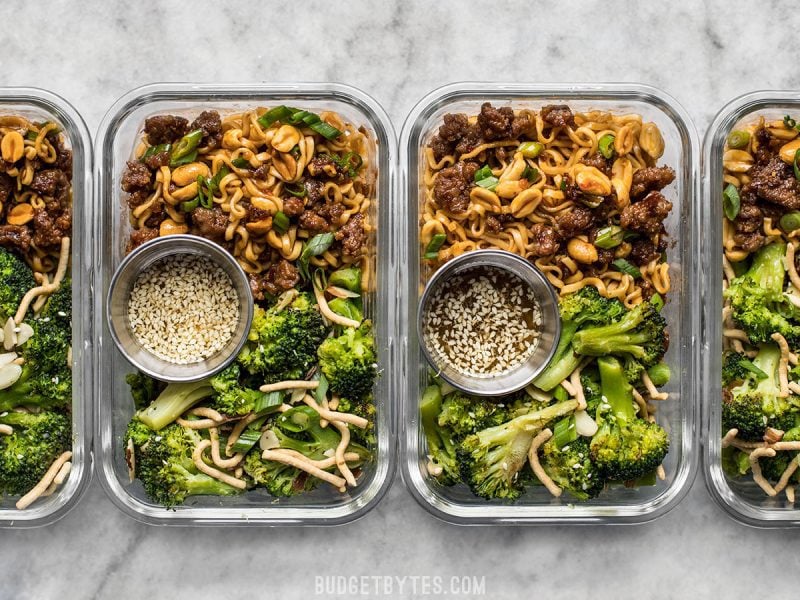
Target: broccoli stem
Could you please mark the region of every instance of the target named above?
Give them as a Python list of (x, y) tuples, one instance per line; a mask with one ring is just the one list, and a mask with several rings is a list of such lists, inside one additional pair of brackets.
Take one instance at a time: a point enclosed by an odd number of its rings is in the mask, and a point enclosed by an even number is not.
[(535, 386), (544, 391), (550, 391), (567, 379), (578, 366), (581, 359), (572, 349), (571, 343), (578, 327), (577, 323), (570, 321), (562, 322), (561, 335), (553, 358), (546, 368), (533, 382)]
[(778, 396), (780, 392), (780, 388), (777, 378), (779, 371), (781, 357), (781, 353), (780, 349), (777, 345), (769, 343), (770, 344), (762, 344), (757, 355), (753, 360), (753, 365), (768, 376), (759, 380), (755, 390), (767, 396)]
[(632, 387), (625, 378), (621, 363), (613, 357), (600, 357), (597, 361), (601, 382), (601, 389), (603, 396), (611, 407), (611, 409), (617, 420), (623, 423), (633, 420), (636, 416), (633, 401)]
[(207, 475), (202, 473), (188, 474), (185, 480), (186, 496), (204, 495), (225, 496), (230, 496), (239, 494), (240, 490)]
[[(432, 453), (446, 449), (442, 447), (448, 443), (439, 433), (438, 417), (441, 411), (442, 399), (442, 395), (439, 386), (435, 385), (431, 385), (424, 390), (420, 405), (420, 415), (424, 433), (429, 449)], [(448, 448), (448, 453), (453, 448)]]
[(197, 382), (185, 383), (170, 383), (158, 397), (146, 408), (137, 412), (137, 418), (153, 430), (157, 431), (162, 429), (174, 421), (199, 401), (213, 394), (213, 388), (207, 380)]
[(756, 253), (750, 268), (746, 274), (759, 286), (768, 290), (777, 296), (782, 295), (785, 276), (784, 259), (786, 251), (786, 244), (782, 243), (774, 243), (766, 246)]
[(636, 331), (636, 327), (643, 323), (643, 305), (639, 305), (633, 309), (627, 312), (620, 320), (607, 325), (583, 330), (576, 336), (574, 347), (578, 354), (602, 357), (612, 354), (629, 354), (639, 359), (644, 358), (645, 352), (643, 346), (651, 340), (652, 334), (646, 331)]

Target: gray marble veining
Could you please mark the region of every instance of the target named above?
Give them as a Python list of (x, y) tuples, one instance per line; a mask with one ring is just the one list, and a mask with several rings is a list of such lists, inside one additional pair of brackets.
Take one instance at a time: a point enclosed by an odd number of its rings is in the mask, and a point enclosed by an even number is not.
[[(758, 88), (800, 88), (793, 11), (783, 3), (720, 0), (656, 3), (629, 1), (493, 2), (425, 1), (332, 3), (322, 0), (299, 3), (206, 1), (162, 3), (103, 0), (37, 2), (6, 0), (1, 4), (0, 67), (3, 85), (37, 85), (58, 92), (75, 104), (94, 133), (108, 105), (130, 88), (154, 81), (341, 81), (364, 89), (385, 106), (398, 130), (412, 105), (431, 89), (456, 80), (492, 80), (545, 82), (636, 81), (662, 87), (687, 107), (701, 134), (717, 110), (730, 98)], [(399, 480), (378, 509), (353, 525), (331, 529), (168, 529), (143, 526), (117, 512), (95, 482), (79, 507), (56, 525), (39, 531), (0, 531), (0, 600), (265, 597), (317, 598), (314, 575), (484, 576), (487, 599), (558, 597), (633, 598), (742, 597), (797, 588), (797, 531), (760, 531), (737, 525), (714, 506), (699, 477), (686, 501), (659, 522), (637, 527), (456, 528), (434, 520), (416, 505)], [(390, 595), (361, 597), (413, 598), (409, 584)]]

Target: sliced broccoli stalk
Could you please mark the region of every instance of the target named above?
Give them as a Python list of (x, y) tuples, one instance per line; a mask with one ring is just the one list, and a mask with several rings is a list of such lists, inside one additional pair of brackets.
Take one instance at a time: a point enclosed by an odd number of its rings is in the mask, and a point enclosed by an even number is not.
[(420, 404), (420, 417), (424, 435), (427, 443), (427, 453), (433, 465), (441, 468), (441, 472), (436, 476), (437, 480), (444, 485), (453, 485), (459, 481), (459, 472), (456, 457), (456, 449), (452, 432), (438, 423), (442, 407), (442, 398), (440, 388), (436, 385), (430, 385), (424, 392)]
[(457, 448), (457, 457), (461, 478), (477, 496), (487, 499), (503, 499), (509, 501), (517, 500), (522, 492), (523, 485), (519, 474), (526, 461), (533, 437), (549, 423), (575, 411), (578, 405), (577, 401), (571, 400), (547, 407), (515, 418), (501, 425), (482, 430), (463, 439)]
[(136, 418), (155, 431), (159, 431), (175, 421), (180, 416), (200, 401), (211, 396), (214, 390), (208, 380), (202, 380), (197, 382), (183, 383), (170, 383), (150, 405), (136, 413)]
[(590, 445), (591, 458), (593, 462), (607, 480), (626, 481), (639, 479), (657, 468), (662, 462), (668, 451), (669, 443), (666, 431), (658, 425), (644, 420), (636, 416), (632, 387), (625, 378), (623, 367), (618, 360), (612, 357), (602, 357), (597, 360), (600, 377), (602, 394), (610, 408), (609, 413), (604, 415), (599, 429), (592, 439)]

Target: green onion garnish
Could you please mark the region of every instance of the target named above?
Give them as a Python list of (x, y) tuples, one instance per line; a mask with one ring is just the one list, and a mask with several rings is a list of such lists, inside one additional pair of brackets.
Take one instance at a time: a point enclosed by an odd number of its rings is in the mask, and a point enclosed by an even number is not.
[(800, 212), (796, 211), (792, 211), (783, 215), (779, 222), (781, 228), (787, 232), (791, 232), (800, 229)]
[(533, 141), (527, 141), (519, 144), (518, 150), (525, 158), (532, 159), (538, 157), (544, 149), (544, 145), (539, 142)]
[(199, 196), (191, 200), (182, 202), (180, 205), (181, 210), (186, 213), (190, 213), (191, 212), (198, 207), (200, 199)]
[(642, 277), (640, 270), (636, 266), (632, 264), (624, 258), (620, 258), (613, 261), (612, 264), (617, 270), (625, 274), (629, 275), (635, 279), (638, 279)]
[(740, 210), (740, 198), (738, 190), (733, 184), (729, 184), (723, 191), (723, 210), (727, 218), (732, 221), (736, 218)]
[(742, 359), (739, 364), (746, 370), (754, 374), (754, 375), (758, 380), (762, 380), (767, 378), (767, 374), (748, 359)]
[(273, 218), (272, 229), (276, 231), (280, 235), (284, 234), (289, 229), (290, 223), (288, 216), (282, 211), (277, 211)]
[(196, 129), (183, 137), (172, 149), (170, 157), (170, 166), (174, 167), (193, 162), (197, 156), (197, 148), (202, 140), (203, 134), (203, 129)]
[(729, 135), (727, 139), (728, 146), (733, 149), (742, 149), (747, 147), (750, 141), (750, 136), (749, 132), (741, 130), (733, 130)]
[(598, 142), (599, 151), (602, 156), (607, 159), (612, 159), (614, 152), (614, 148), (615, 136), (612, 134), (607, 134), (602, 136)]
[(235, 167), (241, 169), (250, 168), (250, 162), (242, 157), (237, 157), (230, 162)]
[(480, 187), (484, 188), (490, 191), (494, 191), (499, 183), (499, 178), (492, 176), (476, 181), (476, 185)]
[(797, 125), (797, 121), (790, 116), (791, 115), (787, 115), (783, 117), (783, 122), (786, 127), (790, 129), (794, 129)]
[(307, 190), (302, 183), (286, 183), (283, 188), (291, 195), (295, 197), (302, 198), (307, 195)]
[(603, 228), (598, 231), (594, 244), (596, 247), (604, 249), (611, 249), (620, 245), (624, 240), (624, 231), (620, 226), (612, 225)]
[(292, 115), (292, 110), (285, 106), (281, 105), (282, 106), (277, 106), (269, 110), (260, 117), (257, 121), (262, 127), (267, 128), (277, 121), (284, 121)]
[(250, 451), (260, 439), (262, 434), (258, 429), (247, 429), (241, 433), (241, 434), (237, 440), (232, 446), (232, 451), (235, 453), (246, 453)]
[(341, 131), (329, 124), (323, 121), (318, 121), (320, 122), (312, 124), (308, 127), (328, 140), (333, 140), (339, 137), (342, 133)]
[(429, 260), (434, 260), (438, 258), (438, 253), (441, 247), (446, 240), (446, 234), (440, 233), (434, 235), (431, 239), (426, 247), (424, 255), (424, 259)]
[(254, 406), (254, 412), (258, 414), (276, 412), (283, 402), (284, 393), (280, 391), (275, 391), (277, 392), (266, 393), (259, 397)]
[(485, 179), (493, 176), (491, 169), (487, 164), (477, 171), (474, 176), (474, 180), (476, 183), (481, 180)]
[(535, 168), (530, 166), (526, 166), (521, 176), (522, 179), (526, 179), (528, 182), (532, 184), (539, 180), (540, 176), (539, 170)]
[(144, 153), (141, 158), (142, 161), (146, 159), (161, 153), (165, 152), (169, 153), (171, 149), (171, 144), (161, 144), (157, 145), (148, 147)]
[(197, 198), (200, 204), (203, 208), (210, 209), (213, 205), (213, 196), (210, 190), (204, 190), (207, 185), (207, 180), (200, 175), (197, 176), (197, 190), (198, 194)]
[(793, 170), (796, 180), (800, 181), (800, 167), (798, 163), (800, 162), (800, 148), (795, 153), (793, 161)]
[(568, 416), (556, 422), (553, 428), (553, 439), (556, 445), (560, 449), (578, 438), (574, 416)]
[(559, 187), (561, 191), (566, 191), (567, 187), (567, 183), (565, 179), (562, 179)]
[(280, 121), (294, 125), (305, 125), (315, 132), (332, 141), (342, 135), (341, 131), (324, 121), (317, 115), (308, 111), (289, 107), (281, 105), (273, 108), (268, 111), (258, 119), (258, 123), (265, 128), (269, 127), (274, 123)]

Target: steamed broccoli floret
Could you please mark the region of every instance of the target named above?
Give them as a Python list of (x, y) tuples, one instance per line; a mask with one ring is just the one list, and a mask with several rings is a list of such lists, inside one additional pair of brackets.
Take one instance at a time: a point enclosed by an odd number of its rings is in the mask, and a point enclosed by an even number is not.
[(598, 370), (593, 365), (582, 369), (580, 379), (583, 389), (584, 397), (587, 404), (586, 412), (592, 416), (596, 415), (598, 409), (603, 402), (600, 384), (600, 379)]
[(5, 323), (9, 317), (14, 316), (24, 295), (31, 289), (37, 285), (34, 279), (32, 270), (23, 260), (13, 253), (0, 247), (0, 322)]
[(64, 452), (71, 448), (72, 437), (71, 422), (68, 416), (53, 412), (45, 411), (36, 414), (32, 413), (11, 412), (0, 416), (0, 424), (10, 425), (14, 430), (11, 435), (0, 435), (0, 491), (12, 495), (23, 495), (32, 489), (41, 479), (54, 461)]
[(137, 410), (145, 408), (163, 391), (165, 384), (141, 372), (136, 372), (127, 374), (125, 379), (130, 389), (134, 404)]
[(50, 295), (41, 312), (41, 318), (45, 319), (49, 318), (58, 322), (63, 326), (71, 329), (72, 309), (72, 295), (71, 280), (68, 276), (61, 283), (58, 289)]
[(593, 462), (606, 479), (623, 481), (634, 480), (649, 474), (661, 464), (668, 451), (669, 441), (666, 431), (658, 425), (637, 417), (635, 409), (631, 385), (626, 380), (622, 366), (617, 359), (610, 357), (602, 357), (597, 360), (600, 375), (602, 395), (610, 407), (610, 412), (603, 415), (599, 430), (592, 438), (590, 446), (591, 457)]
[(376, 445), (375, 424), (376, 408), (374, 402), (374, 397), (370, 394), (358, 401), (353, 401), (347, 398), (341, 398), (336, 409), (339, 412), (346, 412), (364, 418), (369, 422), (366, 428), (360, 428), (354, 426), (350, 428), (351, 438), (353, 441), (372, 449)]
[(511, 501), (515, 500), (521, 495), (523, 486), (519, 473), (527, 461), (527, 456), (533, 437), (550, 422), (574, 411), (577, 407), (577, 401), (571, 400), (549, 406), (543, 409), (517, 417), (503, 424), (482, 430), (463, 439), (457, 448), (457, 459), (462, 479), (477, 496), (487, 499), (497, 498)]
[[(796, 417), (800, 412), (800, 398), (793, 395), (786, 398), (780, 398), (779, 369), (781, 353), (776, 344), (762, 344), (752, 364), (756, 370), (763, 373), (763, 377), (752, 371), (748, 372), (741, 384), (726, 391), (723, 396), (722, 413), (722, 424), (725, 431), (734, 428), (739, 430), (738, 437), (747, 440), (761, 440), (767, 427), (771, 427), (785, 431), (793, 427)], [(728, 372), (733, 372), (733, 367), (729, 367)]]
[(431, 385), (424, 391), (420, 405), (420, 417), (424, 435), (427, 443), (427, 454), (432, 465), (431, 474), (436, 476), (437, 480), (444, 485), (453, 485), (459, 481), (459, 471), (456, 456), (456, 449), (453, 432), (439, 424), (439, 417), (442, 407), (442, 398), (439, 386)]
[(377, 375), (376, 357), (371, 322), (365, 321), (357, 328), (347, 328), (338, 336), (325, 339), (319, 347), (318, 352), (320, 368), (327, 379), (332, 392), (356, 402), (370, 393)]
[(183, 383), (169, 383), (150, 405), (138, 411), (135, 416), (154, 431), (158, 431), (166, 427), (201, 400), (212, 395), (214, 390), (208, 380), (202, 380), (197, 382)]
[[(769, 457), (760, 459), (760, 466), (763, 474), (766, 479), (773, 482), (777, 482), (781, 477), (786, 469), (790, 464), (792, 460), (798, 460), (798, 452), (778, 451), (775, 457)], [(786, 442), (795, 441), (800, 441), (800, 426), (787, 430), (781, 440)], [(796, 470), (790, 478), (791, 482), (800, 482), (800, 470)]]
[(444, 397), (438, 419), (438, 424), (450, 430), (455, 438), (459, 440), (482, 429), (502, 424), (515, 416), (513, 403), (506, 404), (506, 399), (482, 398), (466, 395), (460, 392), (453, 392)]
[(235, 363), (210, 379), (210, 383), (214, 390), (215, 394), (210, 406), (221, 413), (230, 416), (243, 416), (253, 411), (257, 403), (267, 395), (259, 390), (250, 388), (240, 382), (241, 373), (239, 365)]
[[(272, 430), (279, 442), (279, 448), (292, 450), (300, 453), (312, 460), (323, 460), (331, 456), (341, 441), (341, 437), (337, 430), (331, 427), (323, 428), (320, 424), (319, 413), (309, 406), (296, 406), (274, 419)], [(244, 468), (257, 485), (264, 486), (271, 495), (279, 497), (290, 496), (314, 488), (319, 480), (307, 476), (303, 471), (276, 461), (262, 459), (256, 451), (247, 457)], [(370, 452), (358, 444), (350, 443), (345, 452), (356, 452), (360, 459), (347, 462), (351, 469), (370, 460)]]
[(545, 391), (551, 390), (568, 378), (578, 365), (581, 359), (575, 352), (572, 346), (573, 337), (581, 327), (589, 324), (604, 325), (617, 321), (626, 314), (625, 306), (617, 300), (602, 297), (595, 286), (585, 286), (575, 293), (562, 297), (559, 302), (559, 309), (561, 321), (561, 334), (557, 348), (549, 365), (533, 382), (537, 387)]
[(302, 379), (316, 362), (316, 351), (326, 334), (326, 328), (322, 317), (308, 294), (302, 293), (286, 308), (279, 310), (275, 307), (265, 310), (256, 306), (247, 342), (237, 358), (237, 362), (251, 374), (260, 376), (268, 383), (289, 379)]
[(198, 470), (192, 458), (193, 451), (203, 439), (198, 432), (175, 424), (170, 425), (158, 431), (147, 431), (145, 426), (134, 417), (128, 428), (125, 438), (125, 444), (130, 439), (134, 442), (135, 470), (137, 478), (141, 480), (146, 493), (151, 500), (168, 508), (182, 504), (189, 496), (202, 495), (229, 496), (239, 494), (240, 490), (207, 475)]
[(646, 368), (656, 364), (661, 360), (667, 348), (666, 321), (654, 305), (650, 303), (641, 303), (630, 310), (620, 319), (607, 325), (583, 328), (575, 334), (572, 343), (576, 354), (602, 357), (612, 355), (624, 357), (630, 356)]
[(749, 454), (732, 446), (721, 449), (721, 465), (724, 472), (730, 478), (735, 479), (745, 475), (750, 471)]
[(589, 440), (584, 437), (580, 437), (559, 449), (553, 437), (544, 444), (539, 462), (547, 474), (557, 485), (579, 500), (587, 500), (595, 497), (604, 489), (605, 481), (602, 475), (592, 462), (590, 458)]
[(747, 334), (753, 344), (769, 342), (773, 333), (780, 333), (792, 345), (800, 344), (800, 325), (797, 320), (799, 312), (784, 295), (785, 270), (784, 263), (786, 248), (785, 243), (773, 243), (762, 248), (756, 253), (749, 269), (742, 275), (732, 280), (729, 287), (723, 294), (729, 300), (734, 320)]

